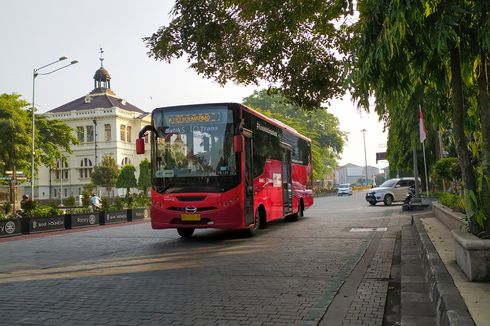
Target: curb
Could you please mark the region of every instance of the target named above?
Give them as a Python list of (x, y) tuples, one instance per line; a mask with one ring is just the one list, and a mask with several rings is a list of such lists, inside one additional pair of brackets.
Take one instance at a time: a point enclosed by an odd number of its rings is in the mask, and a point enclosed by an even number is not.
[(418, 250), (422, 263), (422, 268), (424, 272), (424, 278), (429, 290), (432, 301), (436, 309), (436, 316), (437, 324), (443, 326), (458, 326), (475, 325), (466, 305), (463, 300), (444, 264), (427, 234), (419, 216), (412, 216), (411, 224)]

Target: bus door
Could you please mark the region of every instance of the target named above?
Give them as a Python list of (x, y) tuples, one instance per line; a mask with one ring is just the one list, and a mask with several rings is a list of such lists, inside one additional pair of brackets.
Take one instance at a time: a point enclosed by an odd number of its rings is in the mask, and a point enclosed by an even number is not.
[(245, 196), (244, 201), (244, 208), (245, 224), (249, 225), (254, 223), (254, 199), (253, 176), (253, 144), (251, 134), (244, 133), (244, 188), (245, 186), (244, 192)]
[(292, 187), (291, 164), (291, 150), (289, 146), (285, 146), (286, 144), (281, 143), (282, 168), (282, 182), (283, 204), (283, 215), (293, 214), (292, 203)]

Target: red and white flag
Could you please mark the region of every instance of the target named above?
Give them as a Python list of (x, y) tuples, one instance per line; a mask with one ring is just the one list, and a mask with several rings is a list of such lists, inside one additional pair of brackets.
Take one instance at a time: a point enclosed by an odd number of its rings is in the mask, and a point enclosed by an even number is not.
[(420, 104), (419, 106), (419, 117), (420, 115), (419, 124), (419, 129), (420, 141), (422, 144), (425, 140), (427, 135), (427, 130), (426, 130), (423, 118), (422, 108)]

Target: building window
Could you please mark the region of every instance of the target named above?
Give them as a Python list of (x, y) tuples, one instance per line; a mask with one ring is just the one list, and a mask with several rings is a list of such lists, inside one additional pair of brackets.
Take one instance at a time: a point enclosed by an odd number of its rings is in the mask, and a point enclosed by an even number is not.
[(77, 138), (80, 143), (83, 143), (85, 141), (85, 137), (84, 132), (85, 131), (84, 127), (80, 126), (78, 126), (77, 129)]
[(94, 126), (88, 125), (90, 126), (86, 126), (87, 142), (93, 142), (94, 140)]
[(111, 126), (110, 124), (106, 124), (105, 123), (104, 128), (105, 141), (111, 141)]
[(80, 177), (81, 179), (88, 178), (91, 176), (92, 170), (92, 162), (90, 159), (86, 158), (85, 158), (81, 160), (80, 169)]
[(131, 126), (127, 126), (126, 128), (127, 138), (127, 142), (131, 142), (132, 140), (132, 128)]
[(57, 197), (57, 189), (56, 188), (52, 189), (54, 190), (54, 197)]
[(122, 166), (124, 166), (128, 164), (132, 164), (131, 163), (128, 157), (126, 157), (122, 160), (121, 165)]
[(125, 125), (121, 125), (120, 128), (120, 139), (121, 141), (125, 141), (126, 139), (126, 127)]
[(64, 180), (68, 179), (69, 175), (69, 169), (67, 161), (65, 157), (64, 159), (60, 159), (57, 163), (55, 175), (56, 175), (56, 180), (60, 180), (61, 177)]

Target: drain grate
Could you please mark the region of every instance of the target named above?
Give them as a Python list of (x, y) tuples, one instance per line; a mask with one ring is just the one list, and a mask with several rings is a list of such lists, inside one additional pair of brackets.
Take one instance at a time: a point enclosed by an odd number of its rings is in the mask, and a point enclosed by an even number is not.
[(351, 232), (371, 232), (375, 231), (378, 232), (382, 232), (387, 231), (387, 228), (385, 227), (381, 227), (379, 228), (352, 228), (348, 231)]

